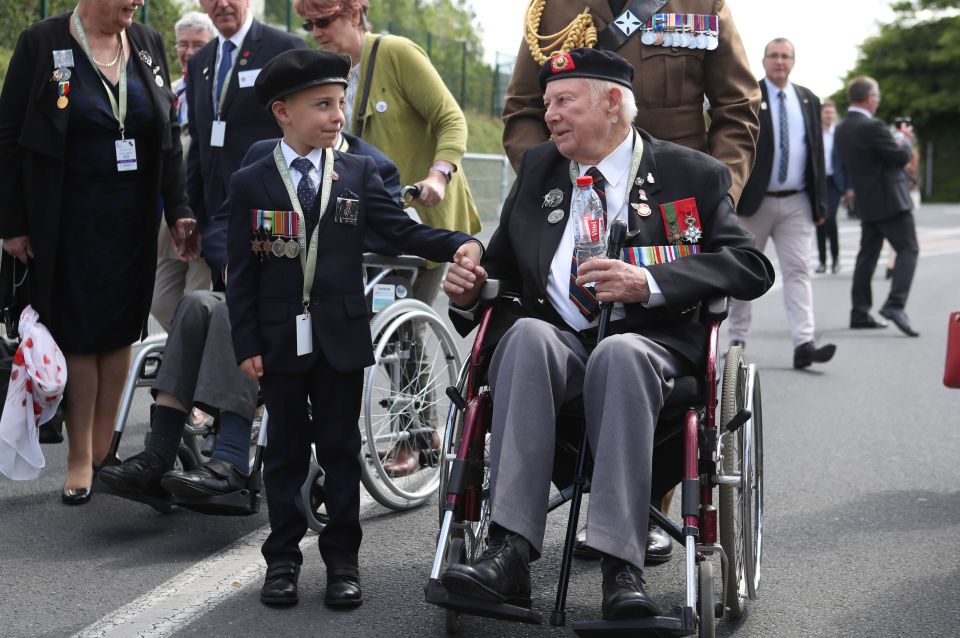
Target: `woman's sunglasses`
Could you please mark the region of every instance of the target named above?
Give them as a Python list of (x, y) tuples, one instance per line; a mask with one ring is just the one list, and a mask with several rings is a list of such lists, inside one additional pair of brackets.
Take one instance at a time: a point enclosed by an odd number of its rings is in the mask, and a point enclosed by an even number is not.
[(312, 20), (305, 20), (301, 25), (304, 31), (311, 32), (316, 28), (323, 29), (329, 26), (333, 22), (340, 17), (338, 13), (333, 15), (329, 15), (325, 17)]

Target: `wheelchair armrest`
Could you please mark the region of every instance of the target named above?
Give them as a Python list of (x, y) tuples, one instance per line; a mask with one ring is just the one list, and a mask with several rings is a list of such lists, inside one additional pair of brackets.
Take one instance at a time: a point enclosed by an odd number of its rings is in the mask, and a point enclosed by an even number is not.
[(717, 297), (706, 300), (703, 305), (703, 314), (705, 322), (721, 322), (728, 317), (730, 298), (723, 295), (723, 297)]

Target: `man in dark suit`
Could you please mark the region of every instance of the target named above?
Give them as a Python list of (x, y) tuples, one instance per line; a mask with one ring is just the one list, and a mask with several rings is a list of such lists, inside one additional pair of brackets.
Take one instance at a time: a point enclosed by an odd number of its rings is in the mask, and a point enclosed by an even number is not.
[(827, 192), (827, 204), (825, 222), (816, 227), (819, 264), (816, 273), (825, 273), (827, 269), (827, 244), (829, 243), (832, 273), (836, 274), (840, 270), (839, 255), (839, 241), (837, 221), (837, 213), (841, 198), (846, 189), (845, 172), (835, 143), (836, 121), (837, 114), (835, 104), (828, 99), (821, 105), (821, 118)]
[[(263, 472), (272, 531), (261, 548), (268, 567), (260, 598), (266, 605), (289, 605), (298, 602), (297, 581), (303, 557), (298, 545), (308, 527), (298, 500), (308, 471), (310, 444), (315, 443), (318, 463), (325, 469), (329, 521), (318, 539), (327, 574), (326, 605), (342, 607), (362, 604), (358, 555), (362, 534), (359, 519), (360, 437), (357, 425), (361, 403), (363, 370), (374, 362), (361, 267), (368, 228), (393, 239), (398, 248), (437, 262), (468, 258), (479, 259), (482, 247), (468, 235), (414, 223), (384, 188), (372, 159), (333, 151), (344, 121), (342, 107), (351, 63), (347, 57), (323, 51), (297, 50), (283, 53), (269, 62), (254, 86), (259, 100), (272, 111), (284, 133), (274, 153), (237, 172), (230, 181), (228, 247), (229, 267), (227, 297), (236, 359), (247, 378), (258, 380), (271, 418)], [(308, 420), (308, 399), (314, 410)]]
[(264, 110), (254, 95), (253, 84), (263, 65), (278, 54), (286, 50), (306, 47), (304, 40), (256, 21), (249, 9), (249, 0), (200, 0), (201, 6), (213, 22), (218, 35), (188, 61), (188, 124), (191, 142), (187, 160), (187, 187), (190, 203), (198, 219), (198, 230), (205, 232), (209, 219), (226, 199), (230, 176), (240, 167), (241, 161), (252, 143), (259, 140), (279, 137), (280, 130), (270, 113)]
[(851, 328), (878, 328), (886, 325), (868, 314), (872, 304), (871, 280), (885, 238), (896, 252), (890, 292), (878, 314), (892, 321), (908, 336), (919, 336), (911, 327), (904, 309), (918, 260), (918, 245), (910, 195), (910, 177), (905, 169), (912, 157), (913, 131), (909, 124), (902, 125), (895, 138), (880, 120), (874, 118), (880, 99), (879, 86), (873, 78), (862, 76), (852, 79), (846, 90), (850, 105), (847, 116), (837, 129), (836, 142), (847, 171), (849, 183), (855, 192), (854, 212), (861, 221), (861, 241), (853, 278), (852, 291)]
[[(604, 617), (612, 619), (653, 615), (658, 607), (644, 591), (640, 576), (645, 554), (650, 499), (653, 430), (676, 377), (703, 372), (708, 331), (696, 318), (698, 301), (720, 294), (755, 299), (772, 285), (773, 268), (736, 221), (727, 193), (731, 178), (725, 165), (705, 154), (653, 138), (631, 126), (636, 108), (632, 90), (633, 66), (612, 52), (580, 48), (546, 61), (539, 74), (552, 141), (528, 149), (482, 263), (462, 260), (450, 268), (444, 286), (453, 304), (451, 316), (463, 334), (474, 326), (469, 316), (486, 275), (519, 284), (522, 302), (488, 334), (499, 341), (490, 360), (489, 377), (494, 396), (491, 449), (493, 504), (489, 548), (474, 565), (452, 565), (442, 576), (445, 588), (465, 596), (529, 606), (531, 591), (529, 561), (541, 555), (555, 443), (556, 409), (582, 394), (594, 465), (585, 543), (601, 553)], [(627, 261), (595, 258), (573, 270), (575, 224), (569, 212), (574, 177), (591, 175), (609, 220), (622, 219), (636, 232)], [(596, 346), (597, 300), (614, 302), (611, 336)], [(583, 286), (596, 281), (595, 294)]]
[[(759, 82), (762, 95), (757, 158), (737, 208), (740, 223), (755, 236), (757, 247), (763, 251), (769, 238), (774, 240), (783, 278), (783, 295), (794, 348), (793, 366), (798, 369), (831, 360), (837, 348), (832, 343), (818, 348), (814, 341), (815, 328), (813, 298), (808, 265), (808, 256), (816, 224), (822, 224), (826, 214), (826, 188), (819, 100), (810, 90), (788, 81), (796, 59), (794, 45), (784, 38), (776, 38), (766, 45), (763, 62), (766, 77)], [(736, 300), (731, 305), (729, 332), (732, 343), (745, 345), (751, 326), (751, 306), (749, 302)]]

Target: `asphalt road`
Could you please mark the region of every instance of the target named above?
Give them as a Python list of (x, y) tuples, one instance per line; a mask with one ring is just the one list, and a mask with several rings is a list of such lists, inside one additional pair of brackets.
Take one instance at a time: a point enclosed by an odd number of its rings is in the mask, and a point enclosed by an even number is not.
[[(960, 391), (946, 390), (941, 383), (948, 311), (960, 309), (960, 206), (924, 206), (918, 216), (922, 254), (908, 309), (921, 338), (909, 339), (892, 327), (881, 331), (852, 331), (847, 328), (850, 280), (859, 232), (854, 222), (842, 220), (843, 271), (814, 277), (818, 341), (838, 344), (835, 361), (800, 372), (791, 369), (792, 351), (779, 288), (755, 304), (755, 328), (747, 346), (748, 359), (760, 366), (763, 384), (766, 507), (763, 576), (760, 595), (739, 624), (720, 623), (721, 636), (960, 636), (960, 435)], [(324, 574), (311, 536), (307, 540), (299, 606), (281, 611), (264, 608), (256, 599), (263, 572), (258, 547), (267, 522), (265, 511), (248, 518), (208, 517), (184, 511), (165, 516), (122, 499), (96, 494), (87, 506), (68, 508), (59, 503), (66, 446), (44, 446), (48, 465), (39, 480), (20, 484), (0, 478), (0, 637), (123, 636), (262, 636), (401, 637), (445, 634), (442, 611), (423, 603), (422, 588), (428, 575), (437, 530), (435, 501), (416, 511), (397, 514), (365, 501), (361, 568), (367, 601), (356, 611), (332, 612), (322, 605)], [(535, 607), (548, 616), (552, 607), (565, 508), (553, 514), (544, 558), (533, 565)], [(596, 563), (576, 562), (567, 615), (570, 622), (599, 617), (599, 572)], [(683, 600), (682, 551), (670, 564), (647, 569), (648, 591), (667, 609)], [(572, 630), (467, 618), (464, 636), (573, 636)], [(120, 455), (137, 452), (147, 425), (147, 394), (140, 390)], [(887, 288), (879, 268), (873, 290), (881, 301)]]

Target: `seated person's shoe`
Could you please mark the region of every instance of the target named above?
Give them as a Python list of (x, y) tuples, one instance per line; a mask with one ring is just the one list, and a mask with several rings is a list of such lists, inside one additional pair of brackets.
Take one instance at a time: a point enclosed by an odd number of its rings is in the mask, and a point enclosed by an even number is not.
[(883, 308), (878, 312), (883, 317), (891, 321), (906, 335), (912, 337), (918, 337), (919, 333), (910, 326), (909, 320), (905, 312), (901, 309), (889, 308)]
[(363, 595), (359, 579), (358, 569), (352, 567), (343, 569), (327, 568), (327, 584), (324, 599), (324, 604), (329, 607), (355, 607), (363, 604)]
[(293, 562), (278, 562), (268, 566), (260, 595), (261, 602), (269, 606), (290, 606), (298, 603), (298, 594), (297, 583), (301, 566)]
[(441, 583), (449, 591), (465, 596), (494, 602), (511, 604), (529, 608), (531, 604), (531, 585), (529, 563), (530, 546), (528, 542), (518, 535), (503, 531), (491, 533), (487, 547), (473, 565), (453, 564), (441, 575)]
[(385, 459), (383, 466), (389, 477), (400, 477), (407, 476), (416, 472), (419, 467), (419, 457), (420, 453), (419, 449), (414, 448), (407, 444), (403, 444)]
[(602, 555), (599, 551), (591, 547), (586, 544), (586, 527), (579, 529), (576, 537), (573, 550), (573, 554), (579, 558), (588, 559), (599, 559)]
[(165, 499), (167, 495), (160, 484), (161, 477), (170, 469), (158, 455), (148, 450), (144, 451), (127, 459), (120, 464), (100, 468), (98, 475), (99, 479), (119, 493), (135, 498), (142, 495)]
[(650, 524), (648, 530), (648, 536), (646, 545), (645, 560), (645, 564), (658, 564), (667, 562), (672, 558), (673, 550), (672, 538), (658, 525)]
[(602, 581), (602, 615), (605, 620), (617, 620), (642, 618), (660, 615), (658, 605), (645, 593), (642, 571), (626, 561), (605, 554), (601, 559)]
[(886, 328), (887, 326), (886, 322), (878, 321), (867, 313), (866, 315), (858, 316), (851, 315), (850, 326), (851, 329), (877, 329)]
[(216, 496), (232, 493), (243, 489), (247, 482), (247, 476), (242, 473), (231, 463), (218, 459), (211, 459), (198, 468), (190, 471), (174, 470), (165, 473), (160, 481), (161, 487), (176, 496), (191, 497)]
[(830, 361), (833, 357), (836, 351), (836, 346), (833, 344), (828, 344), (821, 347), (817, 347), (812, 340), (795, 348), (793, 364), (793, 368), (800, 369), (808, 367), (814, 363), (824, 363)]

